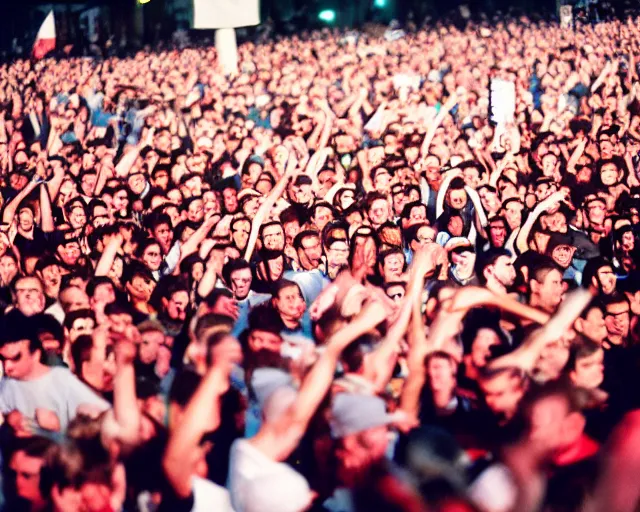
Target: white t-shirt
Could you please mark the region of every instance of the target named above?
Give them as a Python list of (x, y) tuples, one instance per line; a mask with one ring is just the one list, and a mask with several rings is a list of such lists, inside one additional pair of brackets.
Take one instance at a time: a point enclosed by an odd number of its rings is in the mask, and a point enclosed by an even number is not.
[(192, 512), (234, 512), (231, 503), (229, 493), (226, 489), (206, 479), (195, 476), (192, 481), (192, 487), (194, 502)]
[(307, 509), (311, 502), (312, 497), (309, 486), (305, 478), (285, 463), (273, 461), (244, 439), (239, 439), (233, 443), (230, 454), (229, 486), (232, 504), (236, 512), (300, 512)]
[(0, 380), (0, 413), (5, 415), (16, 409), (29, 419), (34, 419), (36, 410), (40, 408), (50, 410), (56, 414), (60, 422), (61, 430), (65, 431), (69, 422), (75, 417), (78, 407), (82, 405), (92, 405), (102, 411), (110, 408), (109, 403), (100, 397), (65, 367), (53, 367), (39, 379), (24, 381), (5, 377)]

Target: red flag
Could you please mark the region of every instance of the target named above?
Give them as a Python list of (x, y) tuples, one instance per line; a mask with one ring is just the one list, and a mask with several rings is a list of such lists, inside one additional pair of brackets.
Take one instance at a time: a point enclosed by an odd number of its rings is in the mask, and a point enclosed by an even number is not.
[(46, 54), (55, 49), (56, 41), (55, 23), (53, 10), (52, 9), (45, 19), (39, 30), (33, 47), (32, 54), (35, 59), (42, 59)]

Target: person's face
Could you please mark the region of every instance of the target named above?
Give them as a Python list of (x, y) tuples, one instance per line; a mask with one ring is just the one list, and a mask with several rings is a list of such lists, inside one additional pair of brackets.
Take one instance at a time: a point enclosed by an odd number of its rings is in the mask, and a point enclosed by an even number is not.
[(262, 234), (262, 238), (264, 245), (267, 249), (280, 251), (284, 249), (285, 241), (284, 232), (283, 227), (279, 224), (268, 225), (263, 231)]
[(427, 159), (425, 173), (426, 180), (430, 188), (434, 190), (438, 190), (442, 182), (442, 175), (440, 172), (440, 166), (436, 159)]
[(542, 158), (542, 166), (543, 174), (548, 177), (552, 177), (556, 168), (557, 161), (557, 157), (552, 153), (546, 153)]
[(243, 268), (232, 273), (230, 277), (231, 283), (231, 289), (236, 299), (241, 300), (245, 299), (249, 293), (252, 280), (252, 276), (251, 269), (247, 268)]
[(569, 267), (571, 263), (573, 256), (574, 250), (571, 246), (567, 245), (561, 245), (556, 247), (553, 251), (552, 255), (552, 259), (561, 267), (565, 269)]
[(564, 287), (562, 281), (562, 274), (557, 270), (553, 268), (545, 277), (542, 283), (538, 283), (533, 280), (531, 282), (532, 285), (537, 284), (536, 288), (537, 294), (539, 298), (540, 306), (547, 311), (555, 311), (562, 300), (564, 293)]
[(606, 305), (605, 322), (608, 333), (611, 336), (626, 338), (629, 334), (630, 320), (630, 307), (628, 303), (623, 302)]
[(391, 176), (388, 170), (384, 169), (379, 169), (375, 174), (373, 182), (376, 190), (383, 191), (388, 191), (390, 186)]
[(42, 270), (42, 276), (44, 283), (46, 289), (51, 290), (58, 290), (60, 285), (61, 280), (61, 276), (60, 269), (57, 265), (50, 265)]
[(318, 229), (318, 230), (322, 231), (326, 225), (328, 223), (333, 220), (333, 213), (329, 208), (325, 207), (317, 207), (314, 216), (314, 223)]
[(472, 364), (477, 368), (481, 368), (486, 366), (487, 362), (491, 355), (491, 347), (496, 346), (500, 344), (500, 340), (497, 334), (493, 329), (485, 328), (478, 329), (478, 331), (472, 343), (470, 356)]
[(29, 340), (22, 340), (17, 342), (8, 343), (0, 348), (0, 361), (2, 362), (4, 373), (6, 377), (21, 380), (25, 379), (29, 376), (37, 362), (39, 356), (39, 352), (31, 353), (29, 350)]
[(298, 286), (290, 286), (280, 290), (277, 297), (274, 300), (274, 306), (283, 318), (300, 321), (306, 309), (306, 305)]
[(95, 191), (97, 180), (97, 176), (94, 174), (86, 174), (82, 177), (81, 184), (82, 193), (87, 196), (92, 197)]
[(162, 248), (166, 251), (170, 248), (173, 240), (173, 232), (171, 228), (168, 224), (160, 224), (155, 227), (153, 234), (155, 238), (161, 244)]
[(574, 385), (587, 389), (596, 389), (601, 385), (604, 379), (604, 350), (599, 349), (592, 354), (581, 359), (576, 359), (575, 368), (570, 374), (570, 378)]
[(293, 220), (289, 222), (286, 222), (283, 226), (285, 237), (286, 245), (291, 246), (295, 238), (301, 230), (300, 224), (297, 220)]
[(75, 320), (69, 331), (69, 339), (71, 343), (75, 342), (80, 335), (90, 335), (95, 327), (95, 322), (92, 318), (87, 317), (83, 318), (79, 318)]
[(336, 174), (332, 171), (326, 170), (318, 175), (318, 181), (320, 188), (318, 193), (318, 197), (324, 198), (327, 193), (336, 182)]
[(345, 190), (340, 197), (340, 207), (344, 210), (345, 210), (355, 202), (355, 193), (351, 190)]
[(234, 244), (241, 251), (245, 249), (247, 244), (250, 233), (251, 227), (251, 223), (247, 220), (239, 221), (234, 223), (231, 232)]
[(511, 229), (513, 230), (520, 226), (522, 222), (522, 212), (524, 208), (523, 204), (518, 202), (512, 201), (505, 207), (504, 211), (504, 215)]
[(606, 326), (604, 314), (600, 308), (595, 307), (588, 311), (586, 318), (581, 320), (582, 327), (581, 332), (590, 339), (598, 343), (602, 343), (607, 337), (607, 326)]
[(260, 206), (260, 202), (258, 197), (251, 197), (244, 202), (242, 207), (243, 211), (247, 217), (252, 218), (255, 216)]
[(266, 331), (255, 329), (250, 332), (248, 339), (248, 343), (251, 350), (255, 352), (262, 350), (266, 350), (275, 353), (280, 353), (281, 348), (283, 341), (279, 335)]
[(36, 278), (22, 278), (16, 285), (16, 307), (26, 316), (31, 316), (40, 313), (44, 310), (45, 302), (45, 298), (41, 282)]
[(621, 246), (624, 252), (630, 252), (634, 250), (635, 246), (635, 240), (634, 236), (632, 232), (629, 231), (622, 234), (621, 241)]
[(198, 223), (202, 221), (204, 217), (204, 213), (203, 202), (201, 199), (196, 199), (189, 204), (187, 213), (187, 217), (189, 221), (194, 222), (198, 222)]
[(590, 222), (597, 225), (601, 225), (604, 221), (607, 213), (606, 204), (604, 200), (596, 200), (588, 203), (587, 208), (587, 215)]
[(440, 357), (433, 357), (428, 361), (427, 372), (430, 387), (432, 391), (447, 391), (452, 393), (457, 384), (455, 368), (454, 364), (451, 360)]
[(159, 244), (150, 244), (144, 251), (142, 257), (143, 262), (150, 270), (155, 271), (159, 269), (162, 262), (162, 254), (161, 249)]
[(108, 211), (105, 207), (99, 206), (93, 209), (92, 227), (97, 228), (107, 225), (109, 222), (109, 218)]
[(129, 200), (128, 195), (126, 190), (119, 190), (113, 195), (113, 199), (112, 204), (114, 209), (118, 211), (126, 211), (129, 205)]
[(146, 185), (146, 179), (143, 174), (138, 173), (133, 175), (129, 177), (128, 182), (129, 189), (137, 196), (138, 196), (143, 192)]
[(113, 287), (110, 283), (102, 283), (95, 288), (94, 295), (91, 302), (95, 304), (101, 304), (106, 305), (115, 302), (115, 291)]
[(480, 388), (484, 396), (487, 406), (495, 415), (510, 419), (515, 414), (519, 403), (523, 395), (523, 386), (519, 377), (511, 375), (507, 372), (489, 379), (483, 379), (479, 381)]
[(384, 224), (388, 220), (389, 214), (389, 209), (387, 201), (384, 199), (377, 199), (372, 203), (368, 213), (370, 221), (373, 225), (378, 226)]
[(19, 213), (18, 218), (19, 226), (22, 231), (28, 232), (33, 228), (34, 224), (34, 216), (32, 211), (28, 208), (22, 208)]
[(141, 340), (139, 345), (138, 356), (139, 360), (144, 364), (151, 364), (156, 361), (160, 347), (165, 343), (165, 335), (159, 331), (148, 331), (141, 334)]
[(421, 206), (416, 206), (411, 209), (410, 213), (409, 222), (409, 226), (426, 222), (427, 220), (426, 211), (426, 207), (419, 205)]
[(8, 285), (18, 273), (18, 268), (16, 262), (11, 256), (3, 255), (0, 259), (0, 278), (4, 286)]
[(619, 172), (616, 164), (612, 163), (608, 163), (603, 165), (600, 171), (600, 177), (603, 185), (608, 186), (614, 186), (617, 184), (619, 177)]
[(189, 294), (185, 291), (178, 291), (171, 295), (169, 301), (165, 301), (165, 307), (167, 315), (173, 320), (177, 320), (184, 321), (186, 317), (186, 312), (189, 302)]
[(505, 225), (502, 221), (498, 221), (494, 222), (491, 222), (489, 228), (489, 233), (492, 246), (498, 248), (504, 247), (506, 241), (506, 237), (507, 233)]
[(40, 472), (44, 464), (43, 458), (29, 456), (23, 450), (17, 450), (11, 457), (9, 464), (10, 474), (17, 496), (29, 502), (33, 506), (32, 510), (39, 510), (44, 501), (39, 488), (40, 480)]
[(576, 179), (578, 183), (588, 183), (591, 181), (593, 173), (591, 167), (587, 165), (583, 165), (578, 167), (576, 173)]
[(307, 236), (301, 242), (301, 247), (298, 252), (300, 264), (304, 270), (312, 270), (318, 268), (321, 261), (322, 253), (322, 246), (319, 238), (315, 236)]
[(148, 302), (152, 294), (155, 287), (155, 282), (144, 277), (140, 275), (135, 275), (131, 280), (128, 290), (134, 300), (139, 301)]
[(597, 284), (599, 284), (600, 289), (605, 295), (609, 295), (614, 292), (616, 285), (616, 277), (613, 271), (612, 267), (608, 266), (604, 266), (597, 270)]
[(463, 177), (465, 185), (469, 186), (475, 190), (481, 183), (479, 170), (474, 167), (470, 167), (463, 170)]
[(162, 189), (162, 190), (166, 190), (168, 186), (169, 180), (169, 174), (165, 171), (161, 171), (157, 173), (153, 181), (155, 186)]
[(69, 242), (65, 244), (58, 247), (58, 254), (62, 260), (65, 264), (71, 267), (75, 265), (80, 257), (81, 253), (80, 247), (78, 242)]
[(59, 299), (60, 303), (65, 314), (76, 310), (89, 308), (89, 300), (87, 294), (81, 289), (74, 286), (66, 289), (61, 292)]
[(501, 204), (500, 200), (497, 193), (492, 190), (486, 188), (482, 188), (478, 193), (483, 207), (487, 212), (497, 212)]
[(293, 198), (297, 204), (307, 204), (311, 201), (313, 197), (312, 188), (310, 184), (304, 183), (300, 185), (293, 185), (292, 188), (293, 194)]
[(516, 272), (513, 264), (511, 260), (508, 256), (500, 256), (495, 262), (493, 266), (493, 274), (497, 281), (507, 288), (513, 285), (516, 277)]
[(334, 241), (328, 249), (327, 254), (327, 261), (329, 267), (338, 268), (343, 266), (348, 265), (349, 248), (346, 241), (338, 240), (339, 241)]
[(534, 192), (538, 201), (542, 201), (548, 197), (557, 190), (554, 185), (547, 183), (541, 183), (536, 187)]
[(69, 222), (73, 229), (80, 229), (85, 226), (87, 221), (85, 212), (83, 208), (79, 206), (72, 208), (69, 217)]
[(400, 215), (404, 207), (407, 202), (407, 198), (404, 192), (404, 187), (400, 187), (392, 189), (392, 196), (394, 212), (398, 215)]
[(547, 379), (555, 379), (559, 377), (569, 358), (570, 353), (568, 344), (564, 340), (560, 339), (547, 344), (541, 351), (538, 361), (536, 363), (536, 367)]
[(237, 319), (239, 314), (237, 302), (235, 298), (230, 298), (225, 296), (221, 296), (216, 303), (212, 309), (212, 313), (220, 314), (228, 316), (234, 319)]
[(563, 397), (556, 395), (552, 395), (537, 401), (530, 410), (530, 429), (529, 438), (537, 445), (537, 449), (549, 454), (551, 454), (556, 450), (564, 448), (570, 440), (567, 439), (565, 424), (565, 420), (568, 416), (569, 412), (567, 400)]
[(451, 190), (449, 194), (449, 206), (456, 210), (462, 210), (466, 206), (467, 202), (467, 194), (465, 190)]
[(613, 145), (611, 141), (607, 140), (601, 140), (599, 143), (600, 155), (602, 159), (610, 159), (613, 155), (614, 146)]
[(235, 189), (231, 188), (225, 188), (222, 193), (225, 210), (229, 213), (235, 213), (238, 209), (237, 193)]
[[(419, 247), (423, 247), (429, 244), (434, 242), (436, 237), (436, 230), (432, 227), (428, 226), (424, 226), (418, 229), (417, 236), (417, 243)], [(415, 250), (418, 248), (411, 247)]]
[(384, 259), (383, 263), (382, 272), (384, 281), (387, 282), (398, 281), (402, 275), (403, 271), (404, 263), (404, 258), (402, 255), (395, 253), (389, 255)]

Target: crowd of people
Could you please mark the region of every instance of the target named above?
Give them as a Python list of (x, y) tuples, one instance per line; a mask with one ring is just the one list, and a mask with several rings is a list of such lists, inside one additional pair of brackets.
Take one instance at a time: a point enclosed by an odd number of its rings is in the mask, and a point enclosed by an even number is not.
[[(123, 511), (349, 512), (354, 511), (633, 511), (640, 501), (640, 351), (638, 248), (640, 191), (640, 18), (566, 28), (522, 18), (462, 29), (443, 23), (387, 38), (383, 33), (324, 31), (239, 47), (239, 72), (224, 76), (212, 48), (140, 52), (131, 58), (19, 60), (0, 66), (0, 362), (2, 501), (6, 511), (100, 512)], [(492, 119), (500, 98), (490, 94), (493, 79), (515, 84), (514, 116)]]

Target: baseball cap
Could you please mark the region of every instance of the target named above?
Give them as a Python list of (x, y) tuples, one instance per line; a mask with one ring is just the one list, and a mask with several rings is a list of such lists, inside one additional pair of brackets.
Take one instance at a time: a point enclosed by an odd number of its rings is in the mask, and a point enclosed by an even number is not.
[(302, 175), (298, 175), (294, 181), (294, 185), (297, 186), (306, 185), (310, 185), (312, 184), (312, 180), (310, 176), (303, 174)]
[(376, 396), (351, 393), (340, 393), (335, 396), (331, 408), (331, 418), (330, 423), (332, 438), (343, 438), (350, 435), (359, 433), (377, 427), (388, 425), (400, 419), (401, 415), (396, 413), (392, 414), (387, 412), (384, 400)]

